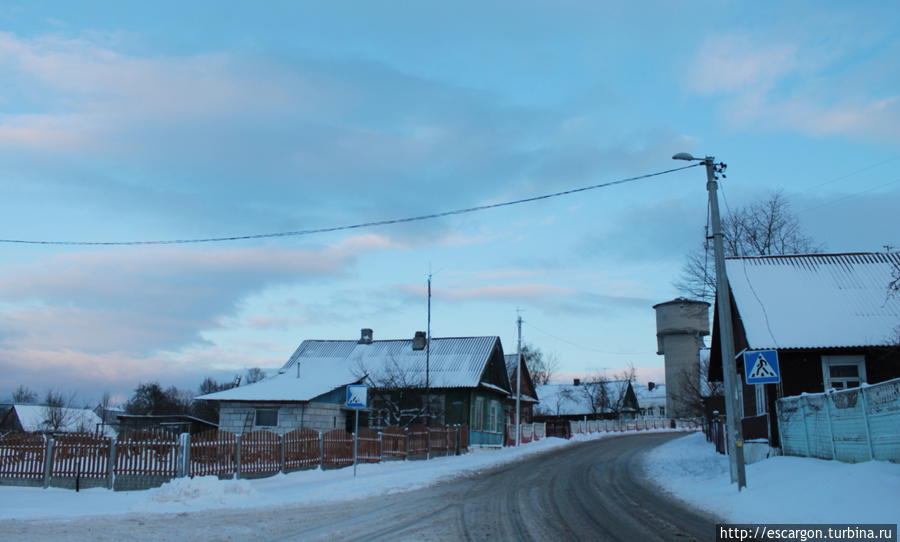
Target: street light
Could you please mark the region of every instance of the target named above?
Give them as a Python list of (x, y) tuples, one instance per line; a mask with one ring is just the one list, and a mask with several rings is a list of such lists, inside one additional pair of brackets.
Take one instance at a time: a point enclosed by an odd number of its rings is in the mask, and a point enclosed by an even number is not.
[(723, 242), (723, 236), (720, 219), (717, 194), (717, 173), (725, 169), (725, 164), (716, 164), (714, 157), (697, 158), (688, 153), (680, 152), (671, 157), (676, 160), (695, 161), (702, 161), (706, 168), (711, 220), (712, 222), (716, 272), (718, 323), (725, 390), (726, 410), (726, 424), (728, 428), (728, 443), (732, 482), (737, 482), (739, 491), (746, 486), (746, 479), (743, 449), (743, 440), (740, 422), (737, 416), (738, 408), (736, 389), (737, 374), (734, 356), (734, 344), (731, 314), (731, 301), (725, 265)]

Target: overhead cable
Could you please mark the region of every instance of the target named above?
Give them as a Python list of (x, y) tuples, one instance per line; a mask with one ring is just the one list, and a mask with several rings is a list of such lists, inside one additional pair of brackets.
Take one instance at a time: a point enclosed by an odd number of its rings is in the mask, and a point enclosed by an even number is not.
[(701, 163), (618, 180), (516, 200), (418, 216), (369, 222), (347, 225), (294, 231), (206, 238), (136, 241), (79, 241), (0, 239), (0, 243), (15, 244), (46, 245), (111, 246), (191, 244), (225, 242), (243, 240), (301, 236), (419, 221), (469, 213), (541, 200), (627, 183), (680, 171), (701, 165)]

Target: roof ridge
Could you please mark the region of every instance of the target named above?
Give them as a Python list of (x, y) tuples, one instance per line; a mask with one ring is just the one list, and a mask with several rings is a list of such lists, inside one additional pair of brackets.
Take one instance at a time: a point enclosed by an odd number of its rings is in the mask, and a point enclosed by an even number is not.
[(811, 258), (820, 257), (868, 256), (882, 256), (886, 257), (893, 256), (900, 256), (900, 251), (890, 251), (886, 252), (853, 252), (831, 253), (817, 253), (795, 254), (762, 255), (740, 256), (729, 256), (725, 258), (728, 260), (742, 260), (765, 259)]

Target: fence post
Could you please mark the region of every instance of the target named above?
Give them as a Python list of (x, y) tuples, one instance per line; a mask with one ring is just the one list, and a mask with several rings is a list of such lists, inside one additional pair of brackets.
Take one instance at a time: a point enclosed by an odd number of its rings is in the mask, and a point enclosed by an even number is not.
[(49, 488), (52, 468), (55, 441), (51, 438), (46, 438), (45, 444), (46, 448), (43, 469), (43, 489)]
[(190, 471), (189, 467), (190, 463), (190, 433), (179, 433), (179, 439), (178, 450), (179, 454), (176, 466), (176, 477), (186, 477), (190, 475)]
[(286, 467), (286, 451), (285, 449), (286, 445), (285, 440), (285, 436), (285, 434), (278, 435), (279, 442), (280, 464), (280, 471), (284, 474)]
[(410, 441), (408, 428), (404, 428), (405, 450), (406, 452), (403, 459), (408, 461), (410, 453), (410, 449), (409, 447)]
[(235, 468), (234, 479), (240, 479), (241, 471), (241, 446), (242, 438), (243, 434), (238, 434), (236, 438), (235, 444), (236, 450), (236, 464)]
[(785, 444), (783, 427), (785, 418), (782, 405), (781, 400), (776, 400), (776, 418), (778, 430), (780, 449), (781, 447), (781, 454), (785, 456)]
[(803, 419), (805, 437), (805, 441), (806, 457), (812, 457), (810, 444), (809, 441), (809, 433), (807, 419), (807, 413), (806, 404), (808, 400), (806, 396), (802, 396), (800, 401), (802, 417)]
[(830, 438), (831, 442), (832, 460), (837, 460), (836, 453), (836, 448), (834, 431), (832, 415), (831, 405), (833, 394), (826, 392), (824, 395), (825, 406), (826, 410), (826, 414), (828, 418), (828, 422)]
[(874, 460), (874, 451), (870, 425), (868, 414), (868, 407), (865, 394), (866, 388), (860, 388), (859, 392), (863, 410), (864, 424), (869, 453), (870, 460)]
[(108, 489), (114, 490), (116, 458), (116, 438), (114, 437), (110, 439), (110, 447), (108, 457), (108, 466), (107, 473)]

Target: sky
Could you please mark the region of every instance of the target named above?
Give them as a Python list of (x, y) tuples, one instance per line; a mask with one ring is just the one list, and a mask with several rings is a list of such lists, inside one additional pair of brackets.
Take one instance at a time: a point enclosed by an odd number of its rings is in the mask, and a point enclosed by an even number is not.
[[(676, 151), (715, 156), (730, 166), (721, 184), (724, 211), (783, 191), (806, 233), (830, 252), (875, 251), (900, 244), (900, 7), (892, 3), (795, 2), (759, 8), (739, 1), (621, 3), (521, 1), (513, 2), (167, 2), (3, 2), (0, 11), (0, 239), (55, 241), (146, 241), (250, 235), (331, 227), (428, 214), (525, 198), (671, 169)], [(309, 235), (202, 244), (118, 246), (0, 244), (0, 399), (20, 385), (75, 393), (87, 404), (107, 391), (124, 400), (140, 381), (195, 389), (206, 375), (225, 380), (250, 367), (277, 368), (303, 339), (357, 339), (361, 328), (372, 328), (376, 339), (407, 338), (426, 327), (426, 276), (432, 273), (432, 336), (500, 335), (506, 353), (515, 352), (517, 309), (524, 320), (522, 339), (558, 359), (558, 380), (597, 374), (614, 376), (633, 364), (640, 380), (662, 380), (663, 357), (656, 355), (654, 304), (672, 299), (685, 254), (702, 242), (708, 199), (701, 167), (636, 182), (508, 207), (426, 221)]]

